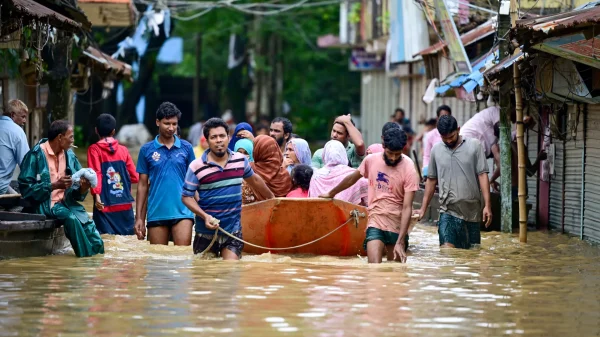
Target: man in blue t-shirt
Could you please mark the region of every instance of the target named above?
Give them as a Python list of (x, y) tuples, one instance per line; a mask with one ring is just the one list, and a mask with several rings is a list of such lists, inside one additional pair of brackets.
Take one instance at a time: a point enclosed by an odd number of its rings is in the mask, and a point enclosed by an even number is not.
[[(242, 203), (242, 183), (243, 179), (253, 190), (268, 199), (275, 197), (260, 176), (254, 173), (245, 155), (228, 149), (229, 138), (228, 125), (222, 120), (218, 118), (211, 118), (204, 125), (203, 133), (208, 142), (209, 148), (201, 157), (193, 161), (188, 169), (182, 191), (182, 201), (196, 216), (196, 235), (193, 248), (195, 254), (201, 253), (209, 248), (214, 254), (222, 256), (224, 260), (238, 260), (241, 256), (244, 244), (238, 239), (242, 239), (241, 217)], [(219, 227), (231, 234), (237, 239), (215, 232)], [(198, 202), (194, 199), (196, 192), (199, 197)], [(213, 244), (214, 235), (218, 236)]]
[(173, 104), (169, 102), (163, 102), (156, 112), (156, 124), (159, 130), (159, 135), (152, 141), (146, 144), (140, 149), (137, 166), (137, 171), (140, 175), (137, 192), (135, 231), (138, 239), (143, 240), (146, 236), (146, 225), (148, 229), (148, 239), (151, 244), (160, 244), (167, 245), (171, 236), (175, 245), (191, 245), (192, 230), (194, 215), (182, 202), (180, 196), (186, 172), (189, 165), (195, 158), (192, 145), (176, 136), (178, 122), (181, 116), (180, 110)]

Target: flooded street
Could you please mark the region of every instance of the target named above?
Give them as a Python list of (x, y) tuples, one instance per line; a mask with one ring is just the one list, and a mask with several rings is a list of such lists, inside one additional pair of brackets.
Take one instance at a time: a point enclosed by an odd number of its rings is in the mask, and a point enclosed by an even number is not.
[(600, 291), (600, 250), (576, 239), (556, 234), (530, 233), (528, 245), (521, 246), (515, 236), (505, 236), (498, 233), (484, 234), (481, 249), (466, 251), (439, 251), (435, 228), (418, 225), (412, 233), (410, 248), (413, 254), (406, 265), (387, 263), (371, 267), (359, 258), (307, 257), (269, 255), (247, 256), (238, 264), (192, 257), (191, 248), (150, 246), (131, 237), (105, 237), (107, 255), (77, 260), (70, 251), (61, 256), (0, 261), (0, 336), (162, 336), (166, 335), (305, 336), (460, 336), (470, 335), (587, 336), (600, 334)]

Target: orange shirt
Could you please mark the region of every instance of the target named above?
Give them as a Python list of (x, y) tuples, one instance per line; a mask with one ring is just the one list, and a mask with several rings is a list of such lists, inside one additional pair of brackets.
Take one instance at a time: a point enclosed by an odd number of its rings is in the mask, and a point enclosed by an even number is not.
[[(40, 146), (44, 153), (46, 158), (50, 175), (51, 183), (54, 183), (66, 175), (66, 163), (65, 152), (61, 151), (57, 157), (47, 141)], [(63, 189), (52, 190), (51, 199), (51, 208), (58, 202), (63, 199), (65, 190)]]

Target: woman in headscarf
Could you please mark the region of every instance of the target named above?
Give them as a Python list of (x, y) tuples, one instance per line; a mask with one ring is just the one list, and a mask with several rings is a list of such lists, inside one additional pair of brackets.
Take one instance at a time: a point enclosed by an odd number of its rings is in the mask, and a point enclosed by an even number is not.
[(383, 153), (384, 151), (384, 149), (381, 143), (377, 143), (369, 146), (366, 151), (367, 155), (373, 154), (376, 153)]
[(239, 139), (236, 143), (234, 148), (234, 152), (239, 152), (243, 154), (248, 158), (249, 162), (254, 162), (253, 153), (254, 145), (252, 141), (248, 139)]
[[(342, 180), (356, 170), (348, 166), (348, 159), (346, 150), (343, 144), (336, 140), (332, 140), (325, 144), (323, 152), (323, 159), (324, 167), (315, 171), (311, 180), (309, 191), (309, 197), (315, 198), (331, 190), (339, 184)], [(361, 178), (355, 185), (344, 191), (337, 194), (334, 198), (356, 204), (366, 205), (368, 193), (368, 180)]]
[[(269, 136), (259, 136), (255, 138), (253, 154), (254, 162), (250, 164), (255, 173), (259, 175), (276, 197), (284, 197), (289, 193), (292, 188), (292, 181), (290, 175), (282, 165), (283, 160), (280, 149), (275, 139)], [(252, 190), (248, 185), (244, 184), (242, 194), (243, 204), (248, 204), (259, 201), (265, 200), (265, 197), (261, 195), (256, 191)]]
[(252, 140), (253, 136), (252, 134), (253, 132), (252, 126), (249, 124), (244, 122), (237, 125), (233, 134), (232, 138), (229, 143), (229, 149), (233, 151), (238, 140), (247, 138), (248, 139)]
[(298, 138), (294, 138), (287, 143), (284, 155), (283, 163), (283, 167), (287, 169), (288, 173), (292, 174), (291, 173), (294, 167), (300, 164), (311, 165), (312, 156), (311, 151), (307, 142), (303, 139)]

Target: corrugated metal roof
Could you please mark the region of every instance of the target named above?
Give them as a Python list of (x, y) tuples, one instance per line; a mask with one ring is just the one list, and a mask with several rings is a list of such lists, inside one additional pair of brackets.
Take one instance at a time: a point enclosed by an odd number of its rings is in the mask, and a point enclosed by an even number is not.
[(130, 78), (132, 74), (132, 70), (130, 65), (115, 59), (93, 47), (89, 47), (82, 53), (96, 62), (103, 65), (106, 70), (111, 70), (118, 74), (128, 78)]
[(506, 57), (500, 61), (500, 62), (486, 71), (484, 71), (484, 76), (488, 76), (493, 75), (500, 72), (514, 64), (516, 62), (523, 59), (525, 55), (521, 52), (517, 53), (519, 54), (510, 57)]
[(553, 30), (564, 29), (579, 26), (591, 25), (600, 23), (600, 7), (596, 3), (595, 6), (590, 8), (585, 8), (562, 13), (538, 17), (531, 19), (518, 20), (516, 23), (516, 28), (517, 32), (523, 29), (543, 32), (547, 34)]
[(32, 17), (41, 20), (48, 20), (51, 26), (62, 28), (66, 25), (76, 28), (80, 28), (82, 24), (52, 10), (43, 5), (32, 0), (9, 0), (14, 8), (24, 16)]
[(126, 4), (131, 3), (131, 0), (78, 0), (79, 3), (100, 3), (119, 4)]
[(476, 60), (472, 62), (473, 73), (469, 74), (453, 74), (446, 78), (436, 90), (436, 93), (443, 94), (447, 91), (453, 88), (463, 87), (467, 93), (471, 93), (478, 85), (483, 85), (483, 74), (479, 71), (498, 58), (498, 47), (495, 47), (487, 53)]
[[(495, 31), (495, 26), (493, 21), (489, 20), (484, 23), (476, 28), (462, 35), (461, 36), (461, 40), (464, 46), (467, 46), (484, 38), (494, 33)], [(440, 41), (434, 45), (427, 48), (412, 56), (423, 55), (428, 55), (437, 53), (446, 47), (445, 41)]]

